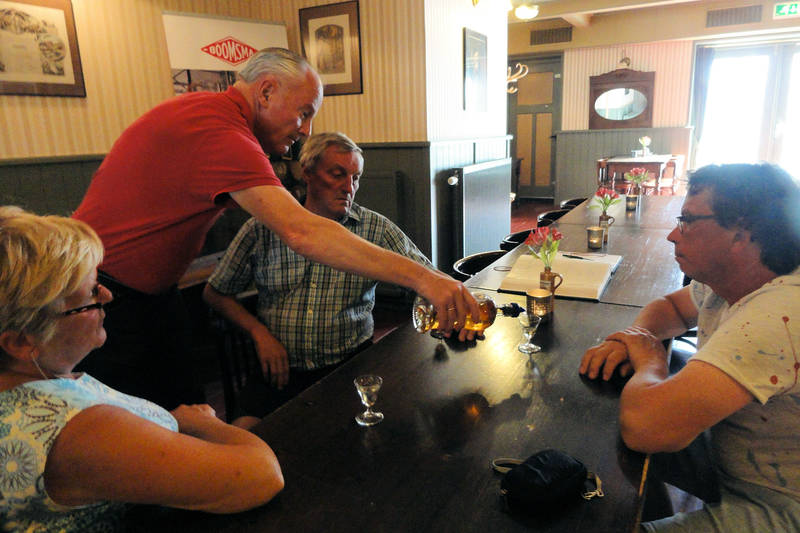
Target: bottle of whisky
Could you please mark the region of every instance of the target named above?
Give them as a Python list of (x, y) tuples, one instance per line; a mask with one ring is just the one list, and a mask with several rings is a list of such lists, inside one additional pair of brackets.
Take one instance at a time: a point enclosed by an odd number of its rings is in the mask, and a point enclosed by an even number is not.
[[(480, 313), (477, 320), (467, 313), (465, 324), (462, 326), (456, 322), (453, 329), (464, 329), (481, 333), (494, 323), (498, 310), (492, 298), (484, 293), (471, 293), (479, 305)], [(439, 328), (439, 323), (434, 306), (420, 296), (416, 296), (412, 310), (412, 322), (417, 332), (422, 333)], [(515, 303), (500, 307), (503, 316), (516, 316), (525, 309)]]

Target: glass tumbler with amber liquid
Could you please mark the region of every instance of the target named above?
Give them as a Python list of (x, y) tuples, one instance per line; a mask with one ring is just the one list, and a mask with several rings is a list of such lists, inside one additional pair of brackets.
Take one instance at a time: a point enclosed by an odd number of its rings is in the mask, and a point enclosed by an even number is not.
[[(480, 314), (477, 320), (468, 313), (463, 327), (457, 323), (454, 326), (455, 329), (464, 329), (481, 333), (487, 328), (493, 324), (497, 314), (497, 309), (495, 303), (491, 297), (482, 293), (471, 293), (479, 304)], [(416, 331), (422, 333), (439, 328), (439, 323), (434, 306), (422, 297), (417, 296), (414, 302), (412, 310), (412, 320)]]

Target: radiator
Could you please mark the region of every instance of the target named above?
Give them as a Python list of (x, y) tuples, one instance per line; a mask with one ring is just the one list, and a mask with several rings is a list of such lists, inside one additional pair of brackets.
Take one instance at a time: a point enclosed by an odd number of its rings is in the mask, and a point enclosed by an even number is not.
[(510, 197), (511, 185), (511, 169), (512, 159), (506, 158), (453, 169), (452, 175), (448, 180), (451, 189), (453, 221), (453, 244), (454, 258), (458, 259), (478, 252), (497, 250), (502, 239), (510, 233), (511, 207)]

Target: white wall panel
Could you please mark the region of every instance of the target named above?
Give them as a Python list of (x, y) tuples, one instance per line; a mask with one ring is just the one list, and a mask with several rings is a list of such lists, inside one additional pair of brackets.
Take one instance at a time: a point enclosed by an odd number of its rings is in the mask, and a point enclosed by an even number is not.
[(631, 44), (607, 47), (564, 50), (564, 68), (562, 130), (577, 130), (588, 129), (589, 105), (589, 77), (615, 70), (621, 57), (629, 57), (631, 61), (630, 68), (639, 71), (655, 71), (653, 127), (666, 127), (685, 126), (688, 121), (688, 116), (693, 46), (692, 41), (670, 41), (665, 42), (642, 44)]
[[(507, 13), (498, 0), (485, 0), (474, 6), (468, 0), (425, 0), (425, 44), (427, 83), (427, 123), (428, 141), (499, 136), (506, 134), (507, 108), (506, 79), (507, 57)], [(483, 112), (464, 111), (463, 106), (463, 30), (464, 26), (487, 36), (488, 74), (488, 97), (487, 110)]]

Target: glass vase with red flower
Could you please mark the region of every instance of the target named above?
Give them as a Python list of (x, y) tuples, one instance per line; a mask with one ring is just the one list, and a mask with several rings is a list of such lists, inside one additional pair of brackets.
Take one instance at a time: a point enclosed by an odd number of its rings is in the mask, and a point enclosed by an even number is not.
[(649, 178), (649, 173), (644, 167), (636, 167), (624, 174), (624, 179), (632, 184), (629, 188), (628, 192), (626, 195), (626, 210), (631, 211), (636, 210), (640, 204), (641, 192), (642, 183)]
[(614, 222), (615, 218), (607, 213), (608, 209), (621, 201), (620, 196), (615, 190), (601, 187), (596, 192), (592, 202), (589, 208), (598, 208), (603, 209), (597, 224), (604, 229), (603, 238), (604, 245), (608, 243), (608, 231), (610, 227)]
[(552, 295), (563, 281), (562, 276), (556, 272), (553, 272), (551, 267), (553, 260), (556, 256), (560, 240), (563, 238), (563, 234), (557, 229), (546, 226), (538, 228), (530, 233), (525, 242), (533, 256), (543, 262), (544, 269), (540, 274), (540, 288), (548, 290)]

